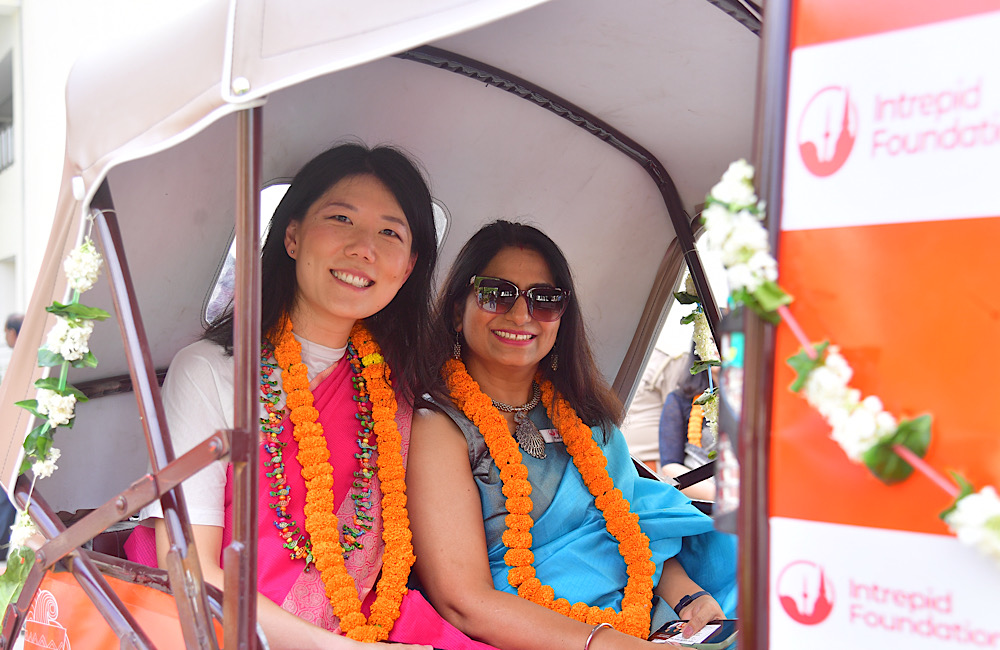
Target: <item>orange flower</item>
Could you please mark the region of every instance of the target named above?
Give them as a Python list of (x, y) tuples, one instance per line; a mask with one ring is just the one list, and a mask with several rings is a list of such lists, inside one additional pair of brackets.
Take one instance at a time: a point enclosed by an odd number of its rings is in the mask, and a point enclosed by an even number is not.
[(508, 529), (503, 535), (503, 541), (508, 550), (504, 557), (508, 569), (508, 580), (521, 597), (578, 620), (593, 624), (608, 622), (622, 632), (645, 639), (649, 632), (654, 566), (650, 559), (649, 538), (642, 533), (636, 516), (607, 472), (607, 459), (593, 437), (593, 431), (582, 422), (568, 402), (556, 394), (552, 382), (538, 378), (542, 392), (542, 400), (553, 423), (562, 435), (566, 447), (591, 494), (595, 497), (595, 505), (604, 515), (608, 531), (617, 539), (629, 578), (625, 586), (621, 612), (589, 606), (585, 603), (570, 604), (564, 599), (555, 599), (554, 591), (535, 577), (531, 544), (532, 512), (531, 488), (519, 448), (503, 416), (492, 404), (460, 360), (451, 359), (441, 368), (452, 399), (458, 408), (478, 427), (499, 470), (508, 513), (505, 519)]
[(414, 558), (407, 511), (400, 435), (395, 422), (397, 406), (395, 394), (388, 381), (389, 370), (374, 339), (361, 322), (355, 325), (350, 335), (364, 366), (362, 372), (372, 402), (379, 460), (379, 474), (383, 496), (383, 542), (385, 547), (381, 577), (376, 588), (377, 596), (368, 619), (360, 612), (361, 604), (354, 580), (347, 572), (337, 529), (338, 521), (333, 512), (333, 473), (322, 425), (317, 422), (320, 413), (313, 407), (313, 396), (309, 388), (308, 369), (301, 361), (301, 346), (292, 334), (292, 323), (286, 320), (281, 329), (281, 337), (273, 352), (281, 370), (281, 379), (294, 428), (293, 435), (299, 445), (298, 458), (307, 490), (304, 507), (305, 517), (304, 526), (311, 539), (313, 557), (342, 630), (352, 639), (365, 642), (385, 641), (399, 615), (399, 609)]

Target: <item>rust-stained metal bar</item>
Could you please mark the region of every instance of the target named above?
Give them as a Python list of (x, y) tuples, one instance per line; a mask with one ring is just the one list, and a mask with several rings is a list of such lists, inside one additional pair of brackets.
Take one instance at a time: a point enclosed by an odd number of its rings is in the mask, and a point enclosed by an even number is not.
[[(746, 650), (766, 650), (769, 646), (768, 612), (770, 576), (769, 550), (769, 481), (771, 410), (774, 377), (775, 327), (745, 309), (744, 324), (745, 342), (744, 391), (741, 416), (739, 457), (740, 471), (740, 506), (737, 517), (737, 527), (740, 544), (739, 567), (740, 646)], [(754, 159), (758, 192), (768, 207), (769, 242), (774, 256), (778, 255), (778, 236), (782, 204), (782, 174), (785, 137), (791, 15), (791, 0), (768, 0), (759, 57), (754, 139)]]
[[(152, 650), (156, 648), (121, 600), (90, 560), (75, 548), (62, 562), (74, 576), (83, 590), (121, 641), (121, 647), (145, 650)], [(31, 484), (23, 475), (18, 478), (14, 492), (15, 499), (22, 508), (26, 508), (33, 522), (47, 539), (55, 539), (65, 532), (65, 527), (41, 496), (31, 492)], [(46, 565), (45, 549), (44, 545), (36, 554), (36, 564), (29, 575), (28, 583), (23, 589), (16, 605), (17, 611), (16, 629), (20, 629), (32, 600), (44, 575), (41, 567)]]
[(237, 116), (237, 182), (235, 239), (236, 257), (234, 304), (234, 429), (232, 433), (233, 501), (233, 541), (225, 550), (224, 631), (227, 647), (257, 649), (256, 628), (257, 560), (258, 438), (258, 393), (261, 308), (260, 275), (260, 239), (261, 109), (257, 107), (241, 111)]
[(169, 464), (156, 475), (147, 475), (134, 482), (125, 490), (79, 520), (44, 546), (46, 559), (42, 569), (47, 569), (64, 557), (101, 533), (111, 525), (134, 514), (178, 485), (185, 479), (228, 453), (225, 433), (219, 432)]
[[(97, 232), (103, 248), (113, 300), (153, 468), (155, 472), (175, 459), (168, 432), (157, 380), (124, 251), (124, 247), (107, 181), (99, 189), (91, 204)], [(167, 555), (168, 570), (173, 580), (174, 592), (186, 645), (190, 648), (217, 650), (218, 646), (208, 612), (201, 570), (193, 540), (186, 506), (178, 490), (172, 490), (161, 497), (165, 527), (171, 545)]]

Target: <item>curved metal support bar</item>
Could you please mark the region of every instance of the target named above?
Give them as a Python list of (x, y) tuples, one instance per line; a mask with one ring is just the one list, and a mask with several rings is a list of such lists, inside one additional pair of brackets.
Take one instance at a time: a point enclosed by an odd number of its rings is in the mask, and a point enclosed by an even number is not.
[(395, 55), (399, 58), (433, 66), (471, 78), (521, 97), (571, 122), (620, 151), (643, 167), (653, 180), (659, 190), (675, 233), (681, 246), (687, 266), (692, 275), (714, 337), (718, 340), (719, 308), (711, 292), (679, 194), (670, 176), (660, 161), (637, 142), (604, 121), (572, 103), (547, 90), (507, 72), (484, 63), (433, 46), (424, 46)]
[[(175, 459), (168, 432), (157, 380), (129, 269), (108, 183), (104, 181), (93, 200), (91, 206), (97, 233), (103, 248), (113, 300), (153, 468), (155, 473)], [(208, 612), (201, 570), (193, 540), (186, 506), (178, 490), (171, 490), (160, 499), (171, 548), (166, 557), (174, 583), (174, 592), (186, 644), (190, 648), (217, 650), (218, 646)]]
[(707, 0), (709, 3), (714, 5), (755, 34), (760, 35), (762, 26), (763, 10), (762, 6), (750, 0)]

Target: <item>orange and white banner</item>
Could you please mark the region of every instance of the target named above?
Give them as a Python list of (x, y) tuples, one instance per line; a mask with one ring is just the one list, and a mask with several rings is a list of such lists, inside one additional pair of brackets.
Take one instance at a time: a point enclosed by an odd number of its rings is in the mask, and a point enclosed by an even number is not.
[[(881, 398), (885, 409), (902, 419), (931, 413), (934, 425), (926, 461), (941, 472), (956, 471), (977, 487), (1000, 486), (1000, 424), (994, 397), (1000, 394), (1000, 289), (1000, 190), (1000, 3), (996, 0), (906, 1), (804, 0), (794, 2), (778, 282), (796, 299), (790, 309), (811, 340), (835, 343), (855, 371), (850, 386)], [(830, 427), (803, 399), (787, 390), (795, 375), (784, 361), (800, 348), (787, 328), (779, 327), (776, 352), (771, 454), (771, 574), (770, 635), (772, 648), (1000, 648), (1000, 566), (955, 539), (937, 516), (952, 498), (918, 473), (894, 487), (881, 484), (863, 465), (852, 463), (829, 437)]]

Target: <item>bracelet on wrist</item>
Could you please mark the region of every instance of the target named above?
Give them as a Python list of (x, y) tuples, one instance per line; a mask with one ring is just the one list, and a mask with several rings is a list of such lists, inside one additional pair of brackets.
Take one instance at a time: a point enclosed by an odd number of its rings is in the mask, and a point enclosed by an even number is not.
[(675, 613), (679, 616), (681, 611), (689, 605), (695, 600), (703, 596), (710, 595), (707, 591), (702, 590), (691, 594), (683, 596), (674, 608)]
[(584, 646), (584, 650), (590, 650), (590, 646), (593, 639), (598, 631), (603, 628), (610, 628), (614, 627), (609, 623), (606, 622), (595, 625), (590, 634)]

